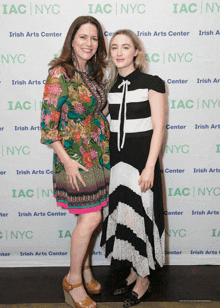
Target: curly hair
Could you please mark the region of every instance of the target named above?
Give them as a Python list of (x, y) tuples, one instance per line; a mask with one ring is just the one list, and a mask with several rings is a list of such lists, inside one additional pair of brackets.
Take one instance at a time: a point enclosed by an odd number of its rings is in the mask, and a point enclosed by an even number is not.
[(64, 44), (60, 56), (52, 60), (49, 64), (49, 71), (58, 66), (60, 66), (64, 68), (69, 78), (73, 78), (76, 68), (73, 63), (72, 59), (72, 55), (74, 52), (72, 45), (75, 35), (78, 30), (83, 24), (90, 23), (96, 26), (98, 34), (98, 48), (96, 54), (87, 62), (91, 68), (91, 75), (94, 79), (99, 84), (103, 82), (104, 72), (105, 67), (106, 68), (107, 64), (106, 60), (107, 52), (103, 33), (102, 28), (98, 20), (91, 16), (80, 16), (74, 20), (70, 27), (66, 36)]

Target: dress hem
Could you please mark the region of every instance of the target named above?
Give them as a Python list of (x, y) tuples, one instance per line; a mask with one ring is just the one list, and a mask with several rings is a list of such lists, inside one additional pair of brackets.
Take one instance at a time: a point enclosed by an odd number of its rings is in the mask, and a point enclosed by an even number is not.
[(63, 209), (68, 209), (70, 214), (85, 214), (93, 212), (96, 212), (102, 209), (102, 207), (104, 207), (108, 205), (108, 202), (109, 198), (107, 197), (106, 199), (102, 201), (98, 204), (93, 207), (82, 208), (74, 209), (68, 208), (68, 204), (65, 204), (65, 203), (61, 201), (57, 201), (57, 206), (60, 207), (65, 208)]

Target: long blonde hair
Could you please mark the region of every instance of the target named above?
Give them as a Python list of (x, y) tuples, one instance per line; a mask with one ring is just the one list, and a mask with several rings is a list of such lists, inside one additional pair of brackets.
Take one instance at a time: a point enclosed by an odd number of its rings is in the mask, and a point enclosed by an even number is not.
[(134, 57), (134, 65), (135, 69), (137, 68), (142, 72), (146, 72), (147, 70), (147, 63), (145, 55), (145, 51), (142, 43), (135, 33), (132, 31), (127, 29), (123, 29), (121, 30), (117, 30), (113, 35), (110, 41), (109, 46), (108, 61), (109, 59), (109, 77), (106, 83), (106, 87), (107, 91), (109, 91), (115, 82), (117, 77), (118, 73), (117, 69), (113, 62), (111, 58), (111, 47), (113, 39), (118, 35), (121, 34), (128, 36), (131, 40), (135, 48), (139, 50), (138, 56)]

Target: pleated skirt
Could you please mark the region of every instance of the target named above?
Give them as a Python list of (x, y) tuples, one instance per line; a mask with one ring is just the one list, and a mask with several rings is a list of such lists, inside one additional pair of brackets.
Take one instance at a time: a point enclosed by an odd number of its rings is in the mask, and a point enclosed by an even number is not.
[(142, 193), (138, 184), (138, 180), (141, 173), (145, 166), (149, 152), (150, 144), (152, 133), (148, 134), (147, 136), (126, 138), (124, 148), (119, 152), (117, 148), (117, 135), (111, 132), (110, 141), (111, 167), (109, 205), (103, 209), (104, 220), (103, 225), (101, 243), (102, 248), (105, 255), (111, 263), (112, 269), (117, 268), (122, 264), (126, 264), (133, 267), (137, 274), (143, 277), (150, 274), (150, 269), (155, 269), (163, 266), (165, 258), (164, 249), (164, 242), (165, 236), (161, 176), (159, 161), (157, 161), (155, 169), (154, 186), (145, 193)]

